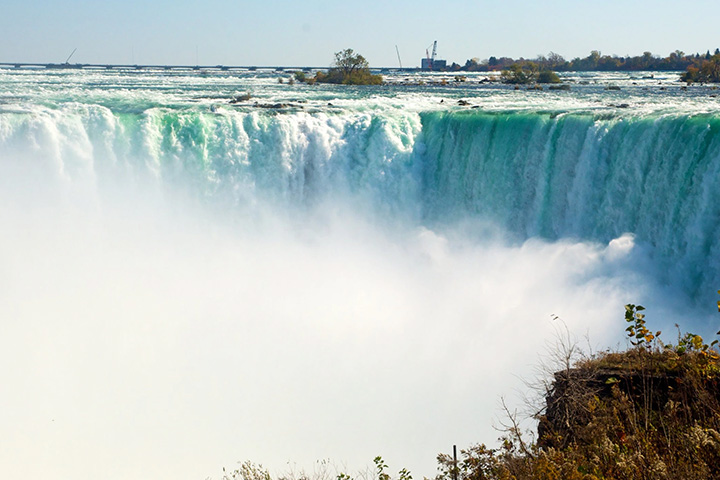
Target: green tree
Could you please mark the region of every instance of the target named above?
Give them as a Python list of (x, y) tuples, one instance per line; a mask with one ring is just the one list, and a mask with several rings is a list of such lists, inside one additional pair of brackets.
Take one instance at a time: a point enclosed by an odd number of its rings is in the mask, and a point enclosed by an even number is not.
[(537, 64), (533, 62), (518, 62), (513, 64), (512, 64), (506, 69), (502, 71), (501, 76), (504, 83), (515, 84), (528, 84), (536, 81), (539, 73), (539, 68)]
[(361, 55), (356, 53), (351, 49), (349, 48), (335, 53), (335, 60), (332, 67), (340, 71), (345, 76), (350, 76), (354, 73), (360, 71), (369, 70), (369, 62)]
[(358, 85), (380, 85), (383, 80), (381, 75), (373, 75), (370, 70), (368, 61), (361, 55), (348, 48), (335, 53), (335, 58), (330, 69), (326, 72), (318, 72), (313, 80), (323, 83), (328, 83)]

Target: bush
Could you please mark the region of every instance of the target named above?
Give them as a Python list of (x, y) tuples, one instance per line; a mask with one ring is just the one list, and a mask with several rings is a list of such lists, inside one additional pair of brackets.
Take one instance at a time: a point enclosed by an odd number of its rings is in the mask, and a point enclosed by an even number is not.
[(537, 80), (538, 83), (549, 84), (554, 84), (561, 83), (561, 79), (559, 77), (555, 72), (548, 70), (544, 70), (539, 73)]
[(509, 65), (509, 67), (501, 72), (501, 78), (504, 83), (513, 84), (528, 84), (535, 83), (552, 84), (561, 83), (559, 76), (554, 72), (550, 70), (540, 70), (538, 65), (533, 62), (520, 62)]
[(526, 84), (533, 83), (537, 80), (538, 74), (538, 65), (533, 62), (519, 62), (511, 65), (505, 70), (504, 69), (501, 73), (502, 82), (510, 84)]

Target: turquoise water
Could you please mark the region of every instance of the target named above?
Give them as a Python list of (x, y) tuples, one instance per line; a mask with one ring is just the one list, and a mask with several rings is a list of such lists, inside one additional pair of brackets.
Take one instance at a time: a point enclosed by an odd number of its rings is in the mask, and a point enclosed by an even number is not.
[(434, 476), (436, 454), (451, 447), (495, 440), (498, 398), (526, 388), (518, 378), (537, 378), (534, 366), (564, 327), (592, 349), (624, 346), (623, 304), (644, 303), (651, 328), (663, 329), (665, 341), (674, 342), (673, 324), (709, 335), (717, 331), (716, 294), (720, 279), (720, 100), (712, 86), (683, 87), (673, 72), (649, 74), (566, 74), (571, 91), (530, 91), (483, 82), (483, 75), (469, 75), (462, 83), (445, 74), (389, 75), (385, 87), (355, 87), (290, 84), (287, 72), (139, 72), (0, 69), (0, 363), (4, 392), (0, 428), (7, 442), (0, 451), (0, 474), (5, 477), (78, 478), (216, 478), (246, 459), (267, 465), (275, 474), (325, 468), (333, 475), (362, 471), (379, 453), (393, 469), (408, 468), (415, 478)]
[[(23, 165), (27, 151), (54, 165), (48, 173), (76, 183), (80, 177), (97, 185), (117, 176), (150, 176), (161, 182), (184, 182), (198, 197), (220, 199), (240, 208), (264, 198), (293, 209), (327, 198), (352, 196), (370, 211), (420, 225), (433, 225), (442, 219), (485, 218), (496, 222), (516, 238), (574, 238), (605, 242), (628, 232), (652, 248), (653, 255), (691, 297), (714, 291), (720, 280), (718, 271), (720, 215), (718, 210), (720, 146), (720, 102), (713, 87), (702, 86), (683, 89), (675, 74), (568, 74), (571, 92), (527, 91), (479, 83), (485, 76), (471, 76), (460, 84), (451, 75), (431, 74), (388, 77), (389, 86), (374, 88), (288, 84), (290, 75), (276, 72), (233, 74), (37, 71), (0, 70), (3, 94), (0, 98), (0, 154)], [(231, 104), (230, 99), (249, 93), (248, 101)], [(605, 89), (610, 85), (621, 87), (620, 91)]]

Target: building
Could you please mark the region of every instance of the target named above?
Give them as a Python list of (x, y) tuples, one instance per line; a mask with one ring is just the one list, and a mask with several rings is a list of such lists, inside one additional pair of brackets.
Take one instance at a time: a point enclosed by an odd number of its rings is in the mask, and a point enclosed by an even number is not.
[(433, 62), (430, 58), (421, 58), (421, 70), (436, 70), (438, 71), (447, 69), (447, 64), (446, 60), (435, 59)]

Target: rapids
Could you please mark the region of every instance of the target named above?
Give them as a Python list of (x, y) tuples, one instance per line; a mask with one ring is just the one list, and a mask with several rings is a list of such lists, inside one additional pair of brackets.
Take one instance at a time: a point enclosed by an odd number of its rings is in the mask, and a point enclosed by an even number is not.
[(497, 438), (498, 399), (527, 387), (518, 378), (533, 378), (549, 341), (566, 329), (588, 349), (624, 346), (623, 304), (644, 303), (651, 327), (664, 329), (663, 339), (673, 342), (672, 324), (710, 336), (716, 331), (715, 292), (720, 285), (720, 105), (712, 86), (681, 87), (675, 74), (567, 74), (571, 91), (524, 91), (482, 82), (484, 75), (470, 75), (463, 83), (443, 74), (389, 74), (386, 86), (369, 88), (289, 84), (289, 73), (151, 72), (0, 70), (0, 355), (2, 392), (0, 475), (51, 478), (215, 478), (247, 459), (270, 467), (273, 473), (330, 468), (330, 475), (357, 473), (381, 454), (393, 471), (408, 467), (415, 478), (432, 477), (436, 453)]

